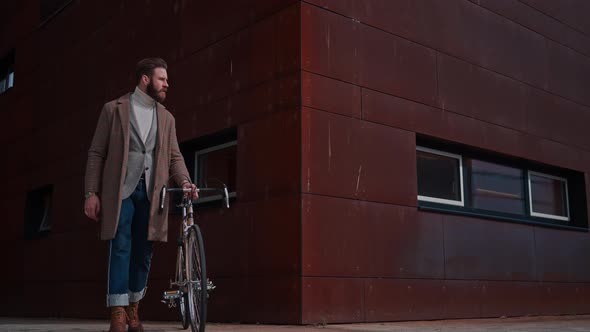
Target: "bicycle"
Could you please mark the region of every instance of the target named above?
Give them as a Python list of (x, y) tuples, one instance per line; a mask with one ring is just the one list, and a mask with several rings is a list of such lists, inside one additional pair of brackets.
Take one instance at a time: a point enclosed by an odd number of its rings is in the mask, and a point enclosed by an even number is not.
[[(186, 194), (191, 192), (191, 188), (168, 188), (164, 185), (160, 192), (160, 211), (164, 211), (166, 193), (180, 192), (184, 193), (181, 203), (177, 206), (182, 209), (182, 222), (179, 236), (177, 240), (177, 256), (174, 280), (170, 280), (170, 290), (164, 292), (162, 302), (167, 304), (169, 308), (178, 307), (183, 329), (187, 329), (190, 325), (193, 332), (204, 332), (206, 322), (208, 293), (216, 287), (207, 278), (204, 245), (200, 229), (194, 221), (193, 207), (194, 201)], [(222, 195), (222, 200), (226, 208), (229, 208), (229, 197), (227, 186), (221, 182), (222, 188), (198, 188), (197, 192), (217, 192)]]

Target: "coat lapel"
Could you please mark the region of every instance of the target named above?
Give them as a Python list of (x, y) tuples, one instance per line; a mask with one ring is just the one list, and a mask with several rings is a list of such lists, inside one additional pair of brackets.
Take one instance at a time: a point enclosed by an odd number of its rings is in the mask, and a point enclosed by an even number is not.
[(162, 104), (158, 103), (157, 104), (157, 110), (156, 114), (157, 120), (157, 126), (156, 131), (157, 129), (156, 153), (159, 149), (163, 141), (164, 122), (165, 118), (164, 114), (165, 110), (165, 108)]
[(123, 132), (124, 143), (124, 147), (125, 155), (129, 150), (130, 123), (130, 103), (129, 99), (130, 93), (129, 93), (117, 99), (118, 106), (117, 110), (119, 115)]

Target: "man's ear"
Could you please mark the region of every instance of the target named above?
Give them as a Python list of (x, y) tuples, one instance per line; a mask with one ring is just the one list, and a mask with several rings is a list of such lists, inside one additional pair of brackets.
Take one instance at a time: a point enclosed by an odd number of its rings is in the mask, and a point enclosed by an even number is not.
[(145, 75), (142, 75), (141, 79), (142, 83), (146, 86), (148, 85), (150, 80), (148, 76), (144, 74)]

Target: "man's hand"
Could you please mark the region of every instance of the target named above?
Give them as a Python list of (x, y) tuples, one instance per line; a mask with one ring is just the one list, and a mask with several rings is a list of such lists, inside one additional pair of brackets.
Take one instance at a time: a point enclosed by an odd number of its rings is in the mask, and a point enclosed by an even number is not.
[(188, 195), (192, 196), (192, 200), (195, 200), (199, 198), (198, 191), (197, 193), (197, 188), (195, 184), (192, 184), (187, 181), (183, 181), (182, 186), (182, 188), (189, 188), (193, 191), (190, 193), (185, 193), (185, 195), (190, 196)]
[(86, 216), (95, 221), (98, 221), (98, 216), (100, 212), (100, 200), (97, 195), (93, 195), (85, 199), (84, 210)]

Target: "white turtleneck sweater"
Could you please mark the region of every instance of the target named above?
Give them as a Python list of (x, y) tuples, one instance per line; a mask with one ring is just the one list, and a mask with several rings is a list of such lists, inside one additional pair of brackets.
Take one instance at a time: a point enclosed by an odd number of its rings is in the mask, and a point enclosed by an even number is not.
[(133, 113), (138, 124), (142, 141), (145, 143), (150, 129), (152, 124), (153, 114), (156, 108), (156, 101), (137, 87), (131, 96), (131, 110)]

